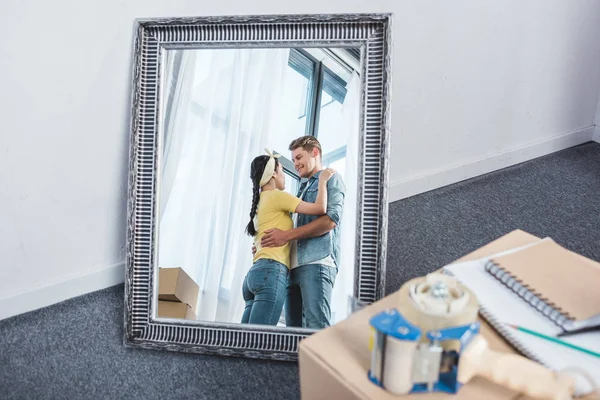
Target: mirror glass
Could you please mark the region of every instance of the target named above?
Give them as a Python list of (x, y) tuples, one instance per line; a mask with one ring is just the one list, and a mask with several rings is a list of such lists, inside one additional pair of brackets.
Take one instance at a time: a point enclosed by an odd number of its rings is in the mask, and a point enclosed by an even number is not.
[(348, 316), (354, 291), (359, 136), (361, 87), (360, 48), (205, 48), (164, 50), (161, 67), (158, 178), (156, 271), (155, 282), (158, 286), (155, 317), (315, 329), (326, 327)]

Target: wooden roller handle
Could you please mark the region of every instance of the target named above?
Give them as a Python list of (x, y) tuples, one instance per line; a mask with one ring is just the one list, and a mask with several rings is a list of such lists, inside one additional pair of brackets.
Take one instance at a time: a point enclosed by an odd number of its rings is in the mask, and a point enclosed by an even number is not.
[(464, 384), (471, 380), (476, 375), (481, 376), (503, 386), (534, 398), (558, 400), (572, 400), (574, 385), (573, 379), (561, 375), (557, 376), (554, 372), (537, 363), (526, 358), (515, 354), (500, 353), (489, 350), (487, 342), (481, 335), (477, 335), (461, 355), (458, 374), (458, 381)]

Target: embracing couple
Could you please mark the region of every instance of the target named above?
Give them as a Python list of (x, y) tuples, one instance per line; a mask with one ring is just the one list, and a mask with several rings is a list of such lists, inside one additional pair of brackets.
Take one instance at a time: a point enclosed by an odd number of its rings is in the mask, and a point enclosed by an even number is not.
[(293, 141), (289, 146), (296, 172), (307, 181), (301, 184), (297, 196), (285, 192), (285, 174), (277, 156), (267, 151), (267, 155), (256, 156), (251, 165), (251, 178), (253, 185), (253, 200), (246, 232), (254, 237), (253, 264), (243, 282), (242, 292), (245, 303), (242, 323), (277, 325), (284, 303), (286, 326), (319, 329), (329, 326), (331, 317), (331, 296), (337, 273), (340, 254), (340, 228), (345, 192), (345, 187), (341, 177), (332, 170), (323, 168), (321, 145), (314, 136), (304, 136)]

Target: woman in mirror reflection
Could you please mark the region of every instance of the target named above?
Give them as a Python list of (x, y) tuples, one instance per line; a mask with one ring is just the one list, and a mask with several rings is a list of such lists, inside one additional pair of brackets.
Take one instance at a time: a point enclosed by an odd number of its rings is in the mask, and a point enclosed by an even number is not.
[(290, 213), (299, 213), (309, 215), (325, 215), (327, 205), (327, 182), (336, 171), (329, 169), (323, 170), (319, 177), (319, 189), (317, 198), (315, 203), (306, 202), (284, 191), (285, 187), (285, 175), (281, 164), (277, 159), (280, 155), (274, 155), (266, 148), (267, 155), (258, 156), (252, 161), (250, 177), (253, 185), (253, 196), (249, 222), (246, 228), (247, 234), (254, 237), (255, 252), (252, 266), (245, 277), (242, 287), (242, 293), (245, 305), (241, 323), (275, 325), (279, 320), (286, 295), (287, 278), (290, 267), (290, 242), (278, 247), (261, 247), (261, 238), (268, 229), (291, 230), (294, 226)]

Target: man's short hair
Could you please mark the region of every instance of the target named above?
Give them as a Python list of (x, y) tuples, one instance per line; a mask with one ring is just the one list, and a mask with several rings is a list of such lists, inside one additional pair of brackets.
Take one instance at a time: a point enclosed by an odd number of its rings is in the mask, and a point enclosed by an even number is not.
[(292, 141), (289, 146), (289, 150), (292, 151), (298, 148), (302, 147), (306, 152), (312, 152), (314, 148), (318, 149), (320, 158), (322, 155), (322, 149), (319, 141), (313, 136), (307, 135), (308, 136), (303, 136)]

